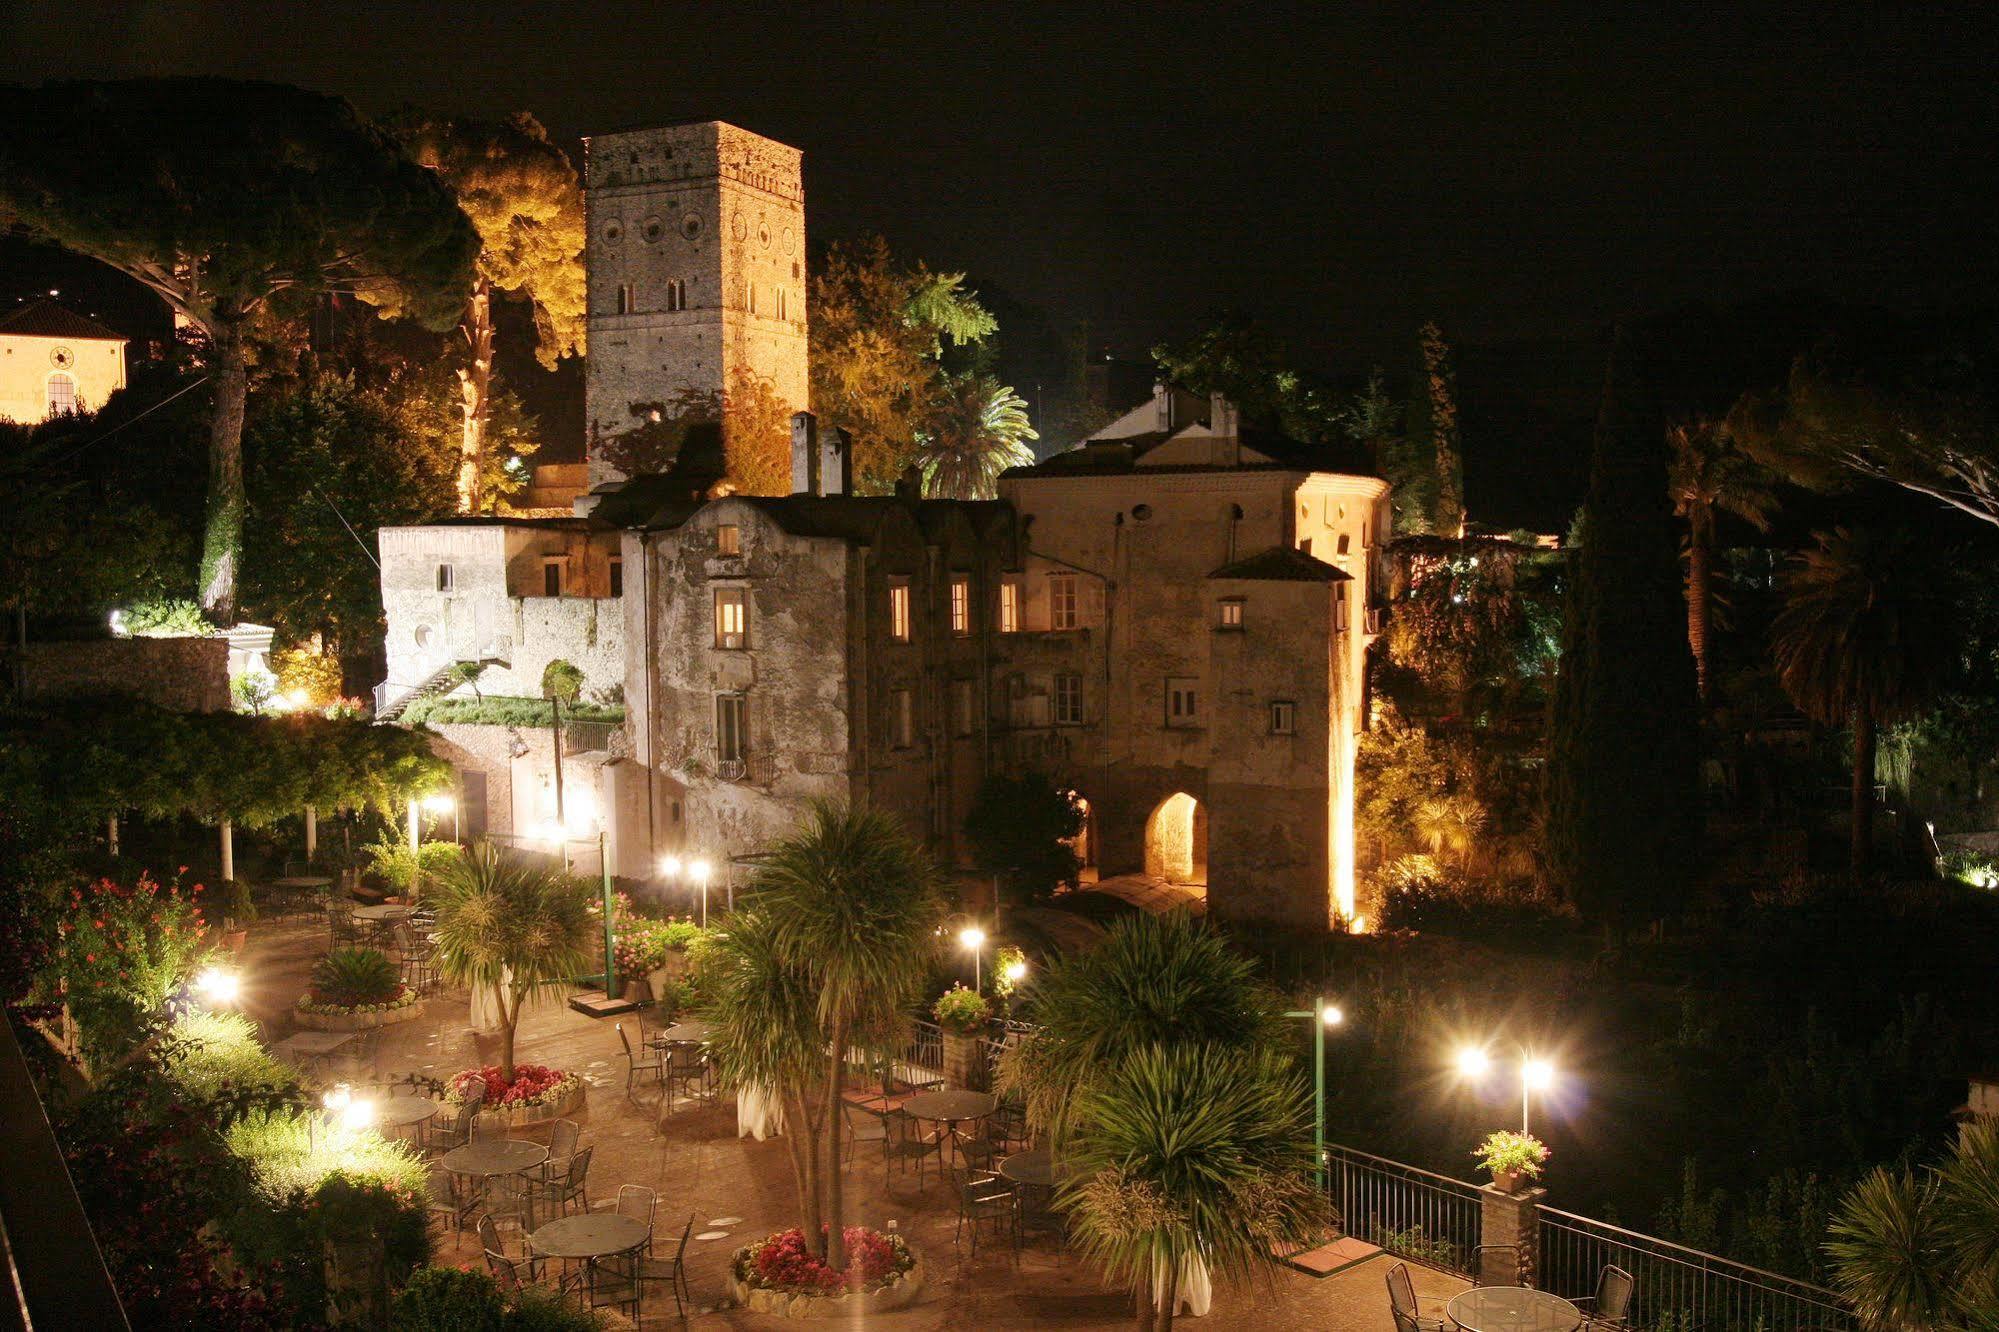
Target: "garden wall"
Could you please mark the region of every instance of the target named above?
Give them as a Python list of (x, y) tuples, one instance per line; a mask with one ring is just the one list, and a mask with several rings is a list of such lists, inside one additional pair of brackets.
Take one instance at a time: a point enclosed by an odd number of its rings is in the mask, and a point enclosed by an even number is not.
[(120, 694), (134, 696), (177, 712), (227, 711), (231, 706), (228, 668), (230, 645), (225, 638), (132, 637), (74, 641), (30, 642), (24, 650), (25, 697), (32, 700), (99, 694)]

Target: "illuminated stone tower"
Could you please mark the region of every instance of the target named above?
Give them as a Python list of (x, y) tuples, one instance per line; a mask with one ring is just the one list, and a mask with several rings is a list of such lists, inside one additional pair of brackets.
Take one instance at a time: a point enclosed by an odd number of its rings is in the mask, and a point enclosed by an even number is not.
[(622, 477), (601, 458), (601, 441), (640, 424), (635, 404), (668, 401), (686, 391), (721, 393), (742, 370), (763, 378), (794, 411), (808, 408), (804, 197), (800, 151), (723, 122), (707, 121), (599, 135), (586, 140), (588, 327), (586, 406), (591, 486)]

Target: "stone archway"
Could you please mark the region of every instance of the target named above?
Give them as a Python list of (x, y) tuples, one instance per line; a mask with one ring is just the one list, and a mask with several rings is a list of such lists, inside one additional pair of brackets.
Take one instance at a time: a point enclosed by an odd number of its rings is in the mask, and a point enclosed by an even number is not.
[(1145, 830), (1145, 870), (1149, 876), (1172, 883), (1207, 885), (1207, 811), (1203, 804), (1185, 792), (1175, 792), (1160, 802), (1147, 818)]

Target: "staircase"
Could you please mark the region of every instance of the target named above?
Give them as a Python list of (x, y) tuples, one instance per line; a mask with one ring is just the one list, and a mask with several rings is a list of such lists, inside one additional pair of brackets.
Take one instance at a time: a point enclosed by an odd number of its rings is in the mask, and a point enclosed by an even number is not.
[[(386, 683), (378, 688), (376, 718), (377, 722), (393, 722), (399, 720), (409, 707), (422, 700), (446, 694), (464, 682), (458, 674), (459, 668), (469, 663), (467, 659), (446, 663), (414, 688), (386, 705), (381, 703), (381, 695), (388, 687)], [(495, 663), (491, 658), (476, 662), (481, 668)]]

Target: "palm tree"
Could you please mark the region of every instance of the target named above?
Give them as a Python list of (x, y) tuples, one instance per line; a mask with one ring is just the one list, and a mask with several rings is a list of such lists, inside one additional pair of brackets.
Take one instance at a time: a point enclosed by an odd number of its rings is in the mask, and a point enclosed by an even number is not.
[(1183, 1274), (1200, 1266), (1223, 1281), (1244, 1279), (1263, 1269), (1279, 1246), (1300, 1244), (1323, 1231), (1332, 1218), (1328, 1199), (1312, 1183), (1311, 1113), (1305, 1087), (1278, 1052), (1201, 1043), (1147, 1046), (1109, 1070), (1081, 1107), (1082, 1122), (1068, 1154), (1080, 1182), (1066, 1189), (1077, 1243), (1108, 1279), (1133, 1291), (1139, 1328), (1170, 1332), (1177, 1303), (1174, 1293)]
[[(765, 1001), (808, 999), (824, 1058), (823, 1095), (814, 1099), (787, 1057), (770, 1060), (802, 1117), (795, 1130), (809, 1155), (802, 1213), (823, 1215), (827, 1228), (825, 1261), (837, 1271), (845, 1268), (843, 1180), (840, 1169), (840, 1109), (849, 1051), (859, 1042), (887, 1035), (921, 998), (944, 902), (937, 866), (893, 814), (877, 810), (816, 801), (798, 830), (775, 847), (759, 868), (753, 888), (753, 907), (774, 974), (764, 992)], [(720, 1012), (735, 1044), (758, 1039), (747, 1003)], [(800, 1016), (767, 1038), (786, 1046), (802, 1028)]]
[(1924, 698), (1947, 661), (1952, 642), (1944, 627), (1948, 603), (1926, 561), (1905, 533), (1841, 528), (1817, 535), (1817, 547), (1802, 553), (1784, 579), (1785, 604), (1772, 622), (1771, 643), (1780, 683), (1795, 705), (1823, 725), (1852, 724), (1851, 863), (1856, 877), (1865, 874), (1872, 849), (1873, 778), (1878, 724), (1907, 712)]
[(1669, 427), (1667, 434), (1672, 456), (1669, 468), (1669, 492), (1677, 513), (1688, 523), (1687, 611), (1689, 643), (1696, 663), (1699, 698), (1705, 703), (1710, 696), (1709, 637), (1713, 604), (1712, 557), (1717, 515), (1727, 512), (1745, 520), (1759, 531), (1767, 531), (1777, 503), (1771, 474), (1736, 448), (1725, 423), (1698, 418)]
[(1027, 442), (1039, 438), (1031, 425), (1024, 400), (990, 376), (972, 373), (945, 379), (937, 394), (930, 426), (919, 443), (917, 460), (922, 472), (927, 496), (975, 501), (995, 498), (997, 477), (1009, 467), (1032, 465), (1036, 457)]
[(1060, 1143), (1078, 1127), (1085, 1109), (1085, 1094), (1129, 1054), (1158, 1045), (1212, 1043), (1232, 1048), (1273, 1049), (1282, 1040), (1275, 1000), (1256, 979), (1254, 964), (1181, 910), (1160, 916), (1145, 915), (1118, 922), (1094, 949), (1059, 960), (1038, 980), (1036, 1006), (1040, 1028), (1002, 1056), (998, 1072), (1001, 1091), (1023, 1096), (1030, 1123)]
[(1877, 1168), (1848, 1191), (1830, 1225), (1825, 1249), (1832, 1266), (1832, 1285), (1854, 1309), (1864, 1327), (1879, 1332), (1916, 1332), (1993, 1327), (1993, 1311), (1999, 1308), (1999, 1128), (1988, 1122), (1968, 1125), (1948, 1158), (1920, 1173)]
[(515, 1036), (523, 1005), (535, 991), (564, 982), (590, 965), (597, 924), (590, 911), (596, 895), (588, 884), (541, 858), (501, 852), (485, 842), (447, 866), (428, 895), (438, 915), (434, 934), (440, 975), (471, 988), (488, 987), (495, 993), (502, 1031), (501, 1068), (509, 1083), (515, 1076)]

